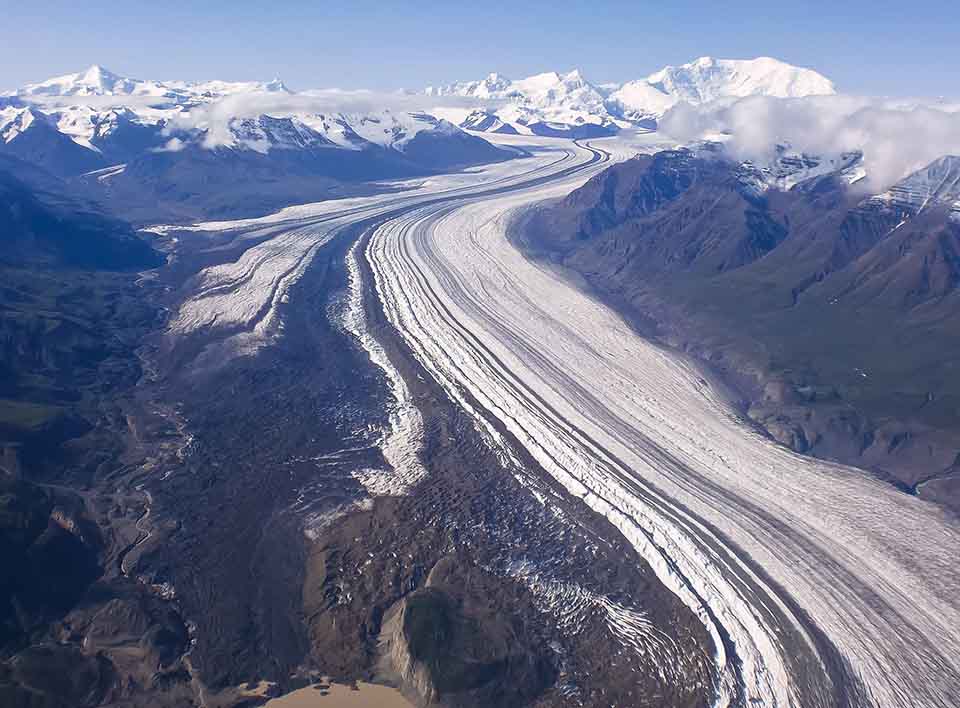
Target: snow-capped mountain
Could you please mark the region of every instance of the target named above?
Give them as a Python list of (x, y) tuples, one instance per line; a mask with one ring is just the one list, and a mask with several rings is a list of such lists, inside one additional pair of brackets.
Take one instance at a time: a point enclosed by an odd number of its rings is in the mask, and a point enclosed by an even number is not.
[(406, 154), (422, 133), (453, 138), (460, 136), (467, 137), (460, 128), (447, 121), (422, 113), (393, 112), (388, 109), (376, 112), (361, 114), (320, 114), (306, 113), (285, 117), (262, 115), (252, 118), (234, 118), (228, 122), (229, 138), (219, 137), (213, 145), (209, 143), (210, 133), (202, 126), (194, 131), (177, 131), (178, 147), (191, 139), (207, 143), (211, 147), (251, 150), (265, 154), (272, 150), (289, 150), (327, 148), (358, 150), (382, 148)]
[(811, 95), (827, 95), (836, 93), (835, 87), (829, 79), (810, 69), (793, 66), (769, 57), (763, 57), (750, 60), (720, 60), (708, 57), (702, 57), (693, 62), (677, 67), (669, 66), (646, 78), (650, 84), (664, 92), (691, 103), (701, 103), (725, 97), (743, 97), (757, 95), (777, 97), (801, 97)]
[(0, 109), (0, 154), (16, 158), (32, 164), (58, 176), (77, 174), (103, 166), (102, 155), (94, 148), (85, 146), (59, 130), (54, 118), (31, 106), (19, 105), (10, 105)]
[(576, 70), (566, 74), (551, 72), (515, 81), (493, 73), (481, 81), (461, 82), (427, 89), (426, 94), (436, 96), (460, 96), (491, 102), (488, 106), (460, 116), (462, 127), (480, 131), (549, 134), (575, 133), (586, 128), (611, 132), (629, 126), (652, 128), (664, 113), (679, 102), (699, 104), (723, 98), (753, 96), (798, 97), (836, 93), (832, 82), (813, 70), (793, 66), (771, 58), (760, 58), (749, 60), (725, 60), (703, 57), (690, 63), (675, 67), (669, 66), (645, 78), (627, 82), (621, 85), (591, 84)]
[(385, 110), (379, 112), (360, 115), (351, 115), (341, 116), (340, 120), (348, 125), (353, 132), (363, 140), (384, 147), (404, 151), (411, 142), (422, 132), (433, 132), (439, 135), (453, 136), (462, 133), (461, 129), (448, 121), (424, 113), (394, 112)]
[[(744, 193), (759, 196), (770, 190), (788, 191), (793, 190), (813, 190), (823, 180), (832, 180), (835, 184), (851, 186), (860, 182), (866, 177), (862, 151), (850, 151), (837, 155), (811, 155), (795, 151), (784, 145), (778, 145), (771, 159), (763, 162), (748, 160), (741, 162), (738, 171), (738, 180), (744, 188)], [(709, 149), (715, 151), (720, 147), (715, 144)]]
[(131, 95), (164, 96), (166, 91), (160, 82), (148, 82), (120, 77), (97, 65), (93, 65), (84, 71), (55, 77), (35, 84), (29, 84), (11, 93), (18, 96), (86, 96)]
[(135, 96), (164, 98), (180, 101), (192, 99), (207, 100), (240, 93), (259, 92), (290, 92), (278, 78), (268, 82), (238, 82), (212, 81), (200, 82), (144, 80), (122, 77), (98, 65), (93, 65), (84, 71), (56, 77), (34, 84), (28, 84), (10, 94), (21, 97), (66, 96), (80, 97), (99, 96)]
[(164, 143), (164, 121), (144, 117), (123, 106), (99, 108), (81, 105), (48, 108), (18, 101), (0, 110), (0, 152), (26, 160), (60, 177), (66, 177), (124, 161), (142, 152), (159, 147)]
[[(27, 107), (12, 106), (8, 106), (0, 109), (0, 140), (4, 143), (9, 143), (30, 128), (30, 127), (38, 118), (38, 113)], [(38, 119), (44, 119), (41, 115)]]
[(463, 82), (425, 89), (428, 96), (459, 96), (492, 103), (459, 118), (461, 127), (485, 131), (545, 135), (565, 135), (576, 137), (591, 135), (612, 134), (622, 127), (606, 108), (604, 91), (586, 80), (577, 69), (565, 74), (549, 72), (514, 81), (494, 73), (479, 81)]
[(628, 82), (610, 94), (610, 101), (621, 106), (625, 115), (658, 117), (675, 104), (682, 101), (696, 105), (723, 98), (740, 98), (750, 96), (766, 96), (783, 98), (833, 94), (837, 92), (831, 80), (812, 70), (793, 66), (772, 58), (764, 57), (748, 60), (726, 60), (702, 57), (694, 61), (677, 67), (669, 66), (641, 80)]
[[(26, 86), (0, 97), (0, 149), (28, 157), (34, 153), (44, 168), (62, 177), (131, 160), (149, 151), (178, 152), (192, 147), (244, 150), (265, 154), (275, 149), (311, 151), (320, 148), (393, 151), (399, 160), (417, 160), (423, 143), (448, 142), (451, 150), (433, 155), (429, 161), (437, 168), (489, 159), (502, 159), (506, 154), (466, 134), (455, 125), (427, 114), (376, 110), (363, 114), (312, 113), (308, 101), (301, 102), (305, 109), (291, 112), (291, 108), (269, 98), (271, 94), (293, 95), (278, 78), (269, 82), (198, 82), (142, 80), (122, 77), (96, 64), (87, 69)], [(234, 116), (212, 105), (226, 97), (239, 98), (245, 95), (257, 98), (253, 105), (278, 105), (278, 113), (252, 114), (243, 100), (225, 110), (239, 112)], [(43, 141), (63, 144), (65, 139), (73, 142), (87, 159), (77, 159), (69, 149), (70, 159), (49, 159), (55, 152), (42, 150)], [(22, 149), (30, 142), (30, 151)]]
[(960, 222), (960, 156), (947, 155), (911, 174), (891, 187), (885, 192), (869, 199), (868, 203), (874, 207), (892, 209), (906, 216), (913, 216), (931, 207), (947, 208), (951, 221)]
[[(6, 144), (23, 133), (39, 117), (81, 146), (102, 154), (109, 136), (131, 126), (176, 138), (172, 145), (179, 149), (188, 138), (202, 136), (204, 147), (228, 147), (260, 151), (325, 146), (354, 149), (376, 146), (401, 151), (420, 134), (430, 130), (440, 136), (456, 137), (462, 131), (455, 125), (426, 114), (380, 111), (363, 114), (316, 114), (305, 111), (292, 115), (228, 116), (226, 128), (217, 130), (190, 112), (225, 97), (252, 94), (277, 93), (292, 94), (278, 78), (268, 82), (234, 82), (214, 81), (198, 82), (142, 80), (123, 77), (95, 64), (84, 71), (53, 78), (9, 92), (3, 100), (8, 105), (0, 116), (0, 134)], [(152, 140), (150, 148), (169, 141)], [(196, 130), (183, 129), (188, 124)]]
[[(188, 219), (259, 214), (301, 201), (317, 201), (339, 191), (365, 188), (346, 184), (433, 174), (466, 166), (515, 158), (518, 152), (501, 149), (447, 121), (420, 112), (394, 111), (374, 105), (358, 114), (355, 108), (336, 113), (338, 92), (294, 94), (280, 82), (195, 82), (130, 79), (95, 65), (86, 70), (36, 83), (0, 96), (0, 157), (15, 158), (66, 182), (80, 197), (103, 202), (133, 221)], [(343, 106), (368, 105), (347, 100)]]
[(514, 82), (497, 73), (491, 73), (485, 78), (478, 81), (456, 82), (447, 86), (429, 87), (425, 90), (426, 95), (443, 96), (450, 95), (474, 97), (483, 99), (502, 98), (510, 89)]

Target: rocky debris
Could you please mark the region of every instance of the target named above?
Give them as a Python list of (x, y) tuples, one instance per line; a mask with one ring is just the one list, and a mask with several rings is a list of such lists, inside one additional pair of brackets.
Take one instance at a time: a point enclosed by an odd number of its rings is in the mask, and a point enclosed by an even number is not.
[(385, 613), (380, 638), (381, 664), (386, 675), (395, 674), (404, 688), (415, 695), (419, 704), (458, 706), (503, 706), (522, 705), (551, 686), (556, 679), (555, 658), (546, 644), (536, 645), (536, 634), (526, 627), (521, 614), (522, 604), (503, 602), (503, 592), (497, 587), (503, 582), (455, 557), (448, 556), (435, 565), (424, 587), (408, 595)]
[[(700, 621), (659, 584), (652, 572), (613, 528), (551, 482), (529, 459), (522, 470), (508, 470), (475, 427), (474, 420), (454, 406), (383, 326), (377, 306), (369, 307), (370, 323), (408, 384), (424, 416), (423, 460), (429, 475), (406, 496), (376, 498), (369, 508), (353, 512), (318, 531), (310, 547), (302, 596), (314, 671), (341, 680), (384, 681), (403, 686), (414, 701), (434, 700), (446, 705), (657, 705), (665, 695), (670, 705), (698, 705), (706, 700), (711, 684), (712, 646)], [(384, 625), (389, 612), (394, 619), (407, 599), (458, 630), (459, 640), (450, 639), (461, 660), (438, 670), (456, 673), (456, 667), (471, 662), (488, 665), (489, 677), (483, 684), (451, 692), (438, 687), (436, 675), (417, 668), (420, 654), (403, 649), (406, 639), (384, 651), (392, 631)], [(636, 650), (626, 639), (611, 606), (645, 618), (671, 638), (654, 653)], [(428, 656), (437, 649), (428, 642), (414, 647)], [(521, 484), (514, 475), (527, 476)]]

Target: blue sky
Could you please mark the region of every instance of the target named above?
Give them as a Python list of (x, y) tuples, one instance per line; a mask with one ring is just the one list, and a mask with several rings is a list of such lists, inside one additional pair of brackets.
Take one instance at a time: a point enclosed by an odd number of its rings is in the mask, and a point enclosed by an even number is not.
[(592, 82), (621, 81), (643, 76), (667, 64), (683, 63), (703, 54), (733, 59), (767, 55), (821, 71), (846, 92), (875, 95), (960, 97), (960, 2), (855, 0), (778, 3), (757, 1), (659, 2), (470, 1), (424, 2), (298, 2), (237, 0), (124, 2), (39, 0), (32, 2), (0, 2), (0, 90), (99, 63), (122, 75), (160, 79), (269, 79), (279, 75), (294, 89), (325, 87), (391, 89), (478, 78), (493, 70), (515, 78), (547, 70), (580, 68)]

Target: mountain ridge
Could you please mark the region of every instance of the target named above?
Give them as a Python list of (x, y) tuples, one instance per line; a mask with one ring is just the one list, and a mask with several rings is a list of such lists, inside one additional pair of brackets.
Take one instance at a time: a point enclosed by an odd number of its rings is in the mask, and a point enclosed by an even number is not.
[[(655, 128), (657, 120), (669, 109), (681, 102), (699, 104), (722, 98), (751, 96), (796, 97), (836, 94), (834, 83), (812, 69), (797, 67), (769, 57), (744, 60), (716, 59), (712, 57), (701, 57), (691, 62), (677, 66), (667, 66), (643, 78), (612, 85), (590, 83), (579, 69), (564, 73), (546, 72), (518, 80), (512, 80), (496, 72), (479, 81), (462, 81), (424, 89), (428, 96), (458, 96), (484, 100), (499, 101), (502, 105), (488, 107), (472, 113), (467, 127), (495, 132), (504, 124), (521, 133), (546, 134), (538, 130), (538, 123), (559, 124), (572, 128), (590, 124), (609, 132), (628, 127)], [(495, 127), (482, 128), (486, 123)]]
[(31, 84), (0, 98), (0, 154), (21, 159), (67, 181), (82, 197), (104, 202), (134, 222), (254, 215), (291, 204), (291, 200), (312, 201), (345, 191), (363, 191), (362, 183), (418, 176), (515, 158), (520, 153), (501, 149), (447, 121), (419, 111), (395, 110), (374, 105), (366, 110), (326, 110), (324, 100), (313, 102), (310, 94), (295, 95), (280, 82), (164, 82), (124, 78), (96, 64), (83, 71)]
[(744, 413), (793, 450), (865, 468), (901, 488), (957, 510), (960, 442), (955, 423), (960, 397), (947, 353), (960, 346), (954, 323), (960, 311), (960, 221), (957, 217), (960, 158), (948, 155), (899, 180), (886, 193), (870, 196), (850, 186), (862, 156), (853, 152), (842, 160), (817, 164), (813, 158), (786, 152), (770, 167), (732, 160), (722, 151), (679, 149), (640, 156), (611, 167), (559, 202), (535, 213), (528, 225), (534, 256), (546, 256), (581, 275), (593, 290), (649, 335), (704, 359), (736, 385), (744, 397)]
[(83, 71), (61, 75), (27, 85), (6, 94), (21, 97), (56, 96), (90, 97), (95, 96), (140, 96), (160, 98), (213, 97), (253, 91), (278, 92), (292, 93), (279, 78), (264, 82), (257, 81), (231, 82), (218, 80), (202, 81), (184, 81), (176, 80), (164, 81), (139, 79), (121, 76), (98, 64), (94, 64)]

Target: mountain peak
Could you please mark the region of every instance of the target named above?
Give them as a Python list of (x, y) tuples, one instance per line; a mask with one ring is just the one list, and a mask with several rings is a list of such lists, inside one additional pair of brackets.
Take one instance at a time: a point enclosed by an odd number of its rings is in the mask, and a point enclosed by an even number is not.
[(19, 89), (11, 95), (26, 98), (33, 96), (70, 97), (97, 96), (149, 96), (173, 100), (184, 100), (192, 96), (221, 96), (229, 93), (258, 92), (292, 93), (279, 77), (268, 82), (186, 81), (155, 81), (135, 79), (121, 76), (98, 64), (93, 64), (82, 71), (51, 78), (41, 82), (27, 85)]
[(555, 71), (549, 71), (530, 76), (515, 83), (522, 83), (532, 85), (549, 85), (557, 83), (561, 81), (561, 75)]
[(80, 82), (93, 86), (105, 87), (122, 78), (102, 66), (98, 64), (93, 64), (84, 71), (77, 75)]
[(678, 103), (701, 104), (721, 98), (740, 98), (754, 95), (789, 98), (836, 93), (833, 83), (813, 70), (794, 66), (770, 57), (741, 60), (702, 56), (682, 65), (666, 67), (646, 77), (622, 84), (592, 84), (577, 67), (567, 72), (548, 71), (517, 80), (510, 80), (497, 73), (491, 73), (483, 80), (456, 83), (427, 89), (427, 95), (457, 95), (482, 100), (497, 100), (502, 104), (488, 107), (470, 117), (470, 127), (476, 129), (477, 125), (492, 126), (490, 130), (500, 130), (504, 124), (522, 133), (529, 132), (529, 126), (545, 122), (553, 125), (596, 126), (596, 130), (613, 130), (630, 125), (650, 129), (671, 108)]
[(94, 64), (80, 72), (54, 77), (38, 83), (25, 86), (17, 91), (17, 95), (25, 96), (38, 95), (62, 96), (117, 95), (131, 93), (133, 89), (139, 82), (119, 76), (98, 64)]
[(655, 88), (677, 99), (697, 104), (725, 97), (742, 97), (754, 95), (762, 95), (776, 97), (799, 97), (811, 95), (828, 95), (836, 93), (835, 87), (830, 80), (813, 70), (794, 66), (770, 57), (759, 57), (751, 59), (721, 59), (705, 56), (679, 66), (667, 66), (647, 77), (646, 82)]
[(263, 84), (264, 90), (270, 92), (277, 92), (292, 93), (289, 89), (279, 77), (275, 77), (271, 80)]
[(28, 129), (39, 117), (37, 113), (29, 107), (9, 107), (5, 108), (0, 108), (0, 143), (8, 143)]

